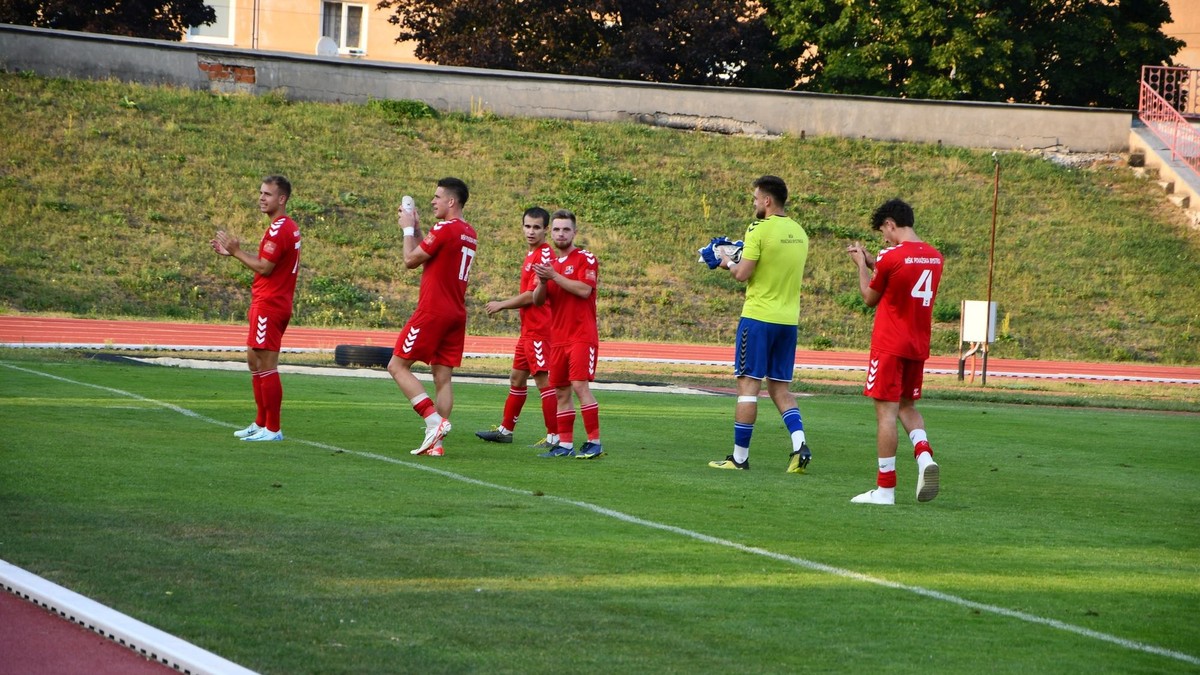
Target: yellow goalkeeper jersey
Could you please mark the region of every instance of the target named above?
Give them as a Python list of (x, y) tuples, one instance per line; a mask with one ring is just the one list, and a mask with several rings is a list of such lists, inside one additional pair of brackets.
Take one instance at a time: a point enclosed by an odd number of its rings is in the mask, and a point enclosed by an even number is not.
[(774, 215), (752, 223), (748, 228), (744, 237), (743, 259), (757, 260), (757, 265), (748, 282), (742, 316), (774, 324), (798, 325), (801, 284), (808, 253), (808, 236), (802, 227), (792, 219), (781, 215)]

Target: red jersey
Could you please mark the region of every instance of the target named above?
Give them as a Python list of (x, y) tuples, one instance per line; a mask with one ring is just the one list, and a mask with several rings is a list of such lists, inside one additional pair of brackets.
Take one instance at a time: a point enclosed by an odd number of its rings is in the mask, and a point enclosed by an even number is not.
[[(551, 339), (551, 305), (549, 301), (541, 306), (531, 304), (520, 308), (519, 313), (521, 324), (521, 337), (525, 337), (542, 340)], [(548, 244), (543, 243), (540, 247), (530, 250), (527, 254), (522, 270), (519, 289), (520, 293), (535, 290), (537, 283), (537, 277), (533, 270), (533, 265), (547, 265), (553, 262), (553, 248)]]
[(882, 297), (876, 308), (871, 345), (873, 349), (907, 359), (924, 360), (928, 358), (930, 341), (933, 306), (943, 269), (942, 255), (932, 246), (924, 242), (904, 242), (896, 246), (882, 250), (878, 255), (870, 288), (880, 293)]
[(418, 246), (431, 256), (424, 266), (421, 277), (417, 309), (434, 314), (466, 319), (465, 295), (471, 267), (476, 254), (477, 246), (476, 232), (468, 223), (460, 219), (436, 223)]
[(551, 263), (553, 268), (564, 277), (586, 283), (594, 290), (584, 299), (563, 289), (557, 283), (549, 282), (547, 289), (548, 300), (552, 306), (552, 340), (555, 347), (577, 343), (598, 344), (596, 301), (596, 288), (598, 280), (598, 259), (587, 250), (576, 248), (564, 256), (556, 258)]
[(269, 275), (255, 273), (252, 288), (252, 302), (261, 307), (280, 313), (291, 315), (300, 257), (301, 235), (297, 225), (290, 217), (284, 215), (272, 222), (265, 233), (260, 243), (258, 257), (275, 263), (275, 267)]

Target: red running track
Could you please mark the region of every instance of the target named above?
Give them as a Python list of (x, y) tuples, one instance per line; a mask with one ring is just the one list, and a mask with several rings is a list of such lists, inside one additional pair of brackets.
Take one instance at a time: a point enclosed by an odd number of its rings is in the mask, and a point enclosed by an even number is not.
[(0, 588), (0, 659), (0, 675), (75, 673), (95, 675), (165, 675), (176, 671), (92, 631), (69, 621), (32, 602)]
[[(8, 315), (0, 317), (0, 344), (11, 346), (98, 348), (244, 349), (247, 331), (246, 326), (165, 322), (101, 320)], [(993, 358), (988, 361), (988, 376), (1029, 378), (1078, 379), (1154, 382), (1200, 385), (1200, 366), (1169, 366), (1149, 364), (1072, 362), (1004, 359)], [(723, 346), (605, 341), (601, 343), (600, 354), (604, 360), (644, 360), (681, 363), (731, 363), (732, 347)], [(284, 350), (332, 350), (339, 344), (393, 346), (398, 330), (354, 330), (290, 326), (284, 338)], [(803, 369), (857, 369), (865, 366), (866, 354), (861, 352), (797, 351), (797, 367)], [(468, 354), (510, 356), (515, 344), (515, 337), (467, 336), (465, 349)], [(955, 356), (933, 356), (926, 364), (930, 372), (957, 373), (959, 359)]]

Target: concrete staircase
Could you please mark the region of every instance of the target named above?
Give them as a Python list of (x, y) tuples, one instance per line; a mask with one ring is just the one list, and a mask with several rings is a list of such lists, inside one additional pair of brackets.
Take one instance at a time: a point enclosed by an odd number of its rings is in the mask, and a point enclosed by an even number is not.
[(1178, 159), (1172, 159), (1170, 149), (1136, 119), (1130, 133), (1130, 156), (1129, 163), (1135, 174), (1154, 182), (1172, 204), (1184, 210), (1193, 229), (1200, 231), (1200, 177), (1185, 163)]

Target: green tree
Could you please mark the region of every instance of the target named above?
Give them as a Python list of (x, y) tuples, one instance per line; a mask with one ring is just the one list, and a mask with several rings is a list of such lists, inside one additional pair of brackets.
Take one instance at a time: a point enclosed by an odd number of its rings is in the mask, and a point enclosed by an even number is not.
[(1169, 63), (1184, 43), (1162, 33), (1162, 26), (1171, 20), (1166, 0), (763, 0), (768, 25), (777, 33), (782, 53), (795, 55), (802, 89), (849, 94), (1135, 108), (1141, 65)]
[(774, 52), (776, 43), (758, 6), (743, 0), (457, 0), (381, 0), (376, 8), (393, 12), (388, 21), (400, 27), (397, 41), (416, 41), (416, 56), (439, 64), (691, 84), (779, 87), (790, 86), (795, 80), (794, 72)]
[(20, 25), (179, 41), (189, 27), (215, 23), (216, 11), (201, 0), (0, 0), (0, 22)]
[(1026, 43), (1014, 40), (1017, 46), (1012, 63), (1011, 85), (1015, 100), (1048, 104), (1137, 108), (1141, 65), (1171, 65), (1173, 57), (1186, 43), (1165, 35), (1161, 27), (1172, 20), (1166, 0), (1089, 0), (1081, 3), (1068, 0), (1022, 0), (1010, 4), (1008, 23), (1015, 36), (1028, 36)]

